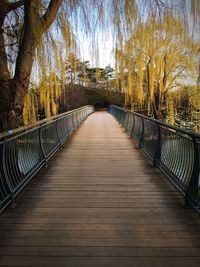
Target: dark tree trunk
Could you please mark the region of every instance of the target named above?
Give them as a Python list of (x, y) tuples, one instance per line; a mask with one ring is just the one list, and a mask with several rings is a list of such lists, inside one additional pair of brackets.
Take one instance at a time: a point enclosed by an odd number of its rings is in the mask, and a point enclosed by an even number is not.
[(23, 124), (23, 115), (24, 99), (28, 91), (29, 84), (32, 67), (34, 59), (36, 46), (36, 42), (34, 38), (31, 33), (25, 31), (23, 40), (20, 47), (20, 53), (17, 60), (16, 65), (16, 70), (15, 75), (13, 79), (5, 80), (1, 80), (0, 101), (0, 131), (12, 129), (19, 127)]
[(161, 93), (158, 87), (154, 93), (154, 99), (152, 107), (153, 107), (153, 112), (154, 118), (160, 120), (158, 119), (162, 119), (162, 111), (161, 109), (162, 105), (161, 100), (162, 102), (161, 97)]
[(10, 107), (10, 101), (12, 97), (12, 92), (11, 88), (12, 80), (0, 80), (0, 84), (1, 88), (0, 93), (0, 132), (8, 128), (7, 125), (8, 112)]
[(0, 81), (1, 85), (0, 96), (0, 131), (3, 131), (12, 129), (17, 128), (23, 125), (23, 116), (24, 98), (27, 92), (29, 84), (29, 80), (20, 80), (10, 79), (12, 80)]

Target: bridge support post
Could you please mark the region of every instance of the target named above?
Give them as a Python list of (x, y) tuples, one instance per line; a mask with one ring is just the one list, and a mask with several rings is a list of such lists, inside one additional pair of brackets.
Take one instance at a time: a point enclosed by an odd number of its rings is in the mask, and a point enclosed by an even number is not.
[(161, 126), (157, 125), (158, 131), (158, 136), (156, 150), (155, 155), (153, 157), (153, 165), (154, 167), (157, 163), (158, 164), (160, 165), (161, 159), (161, 132), (160, 127)]
[(131, 132), (130, 137), (133, 138), (134, 131), (135, 121), (135, 116), (136, 115), (132, 114), (133, 118), (132, 117), (133, 123), (133, 124)]
[(39, 141), (40, 147), (43, 157), (45, 161), (45, 166), (48, 167), (47, 161), (47, 157), (45, 153), (45, 151), (43, 147), (42, 140), (42, 125), (39, 129)]
[(125, 129), (126, 133), (128, 129), (129, 119), (129, 112), (127, 112), (127, 119)]
[(62, 143), (59, 135), (58, 124), (58, 120), (56, 120), (56, 134), (59, 142), (60, 148), (61, 150), (62, 148)]
[(142, 123), (142, 129), (141, 136), (139, 142), (139, 148), (141, 148), (144, 140), (144, 119), (145, 118), (141, 117)]

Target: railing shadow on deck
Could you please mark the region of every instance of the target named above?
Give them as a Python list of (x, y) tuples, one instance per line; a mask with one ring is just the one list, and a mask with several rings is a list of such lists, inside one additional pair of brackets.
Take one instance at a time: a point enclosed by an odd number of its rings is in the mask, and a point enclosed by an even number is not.
[(47, 119), (30, 126), (17, 129), (8, 133), (4, 133), (0, 135), (0, 212), (7, 206), (14, 201), (14, 199), (31, 178), (39, 171), (56, 152), (70, 136), (94, 110), (93, 106), (85, 106)]
[(148, 117), (113, 105), (111, 105), (108, 110), (129, 134), (139, 148), (143, 150), (147, 156), (151, 159), (154, 165), (158, 166), (161, 170), (170, 180), (172, 182), (185, 198), (185, 205), (194, 207), (200, 214), (200, 134), (194, 133)]

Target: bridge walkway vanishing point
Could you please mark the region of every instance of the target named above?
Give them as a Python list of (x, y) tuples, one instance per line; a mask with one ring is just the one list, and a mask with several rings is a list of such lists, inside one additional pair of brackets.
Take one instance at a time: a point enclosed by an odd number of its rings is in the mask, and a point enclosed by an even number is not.
[(48, 163), (48, 168), (42, 168), (33, 180), (27, 185), (17, 199), (17, 205), (14, 209), (8, 208), (0, 215), (0, 266), (55, 267), (65, 266), (74, 267), (100, 267), (152, 266), (157, 267), (168, 266), (185, 267), (200, 266), (200, 221), (199, 216), (194, 210), (184, 208), (181, 197), (172, 185), (147, 159), (136, 147), (115, 119), (109, 114), (105, 112), (96, 112), (89, 117), (71, 139)]

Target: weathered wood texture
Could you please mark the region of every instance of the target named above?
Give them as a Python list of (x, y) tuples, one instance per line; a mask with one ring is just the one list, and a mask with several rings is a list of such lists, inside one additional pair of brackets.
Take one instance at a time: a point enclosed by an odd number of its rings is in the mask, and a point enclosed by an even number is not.
[(158, 169), (152, 167), (145, 157), (136, 147), (113, 117), (105, 112), (99, 112), (90, 116), (73, 137), (50, 161), (48, 168), (43, 168), (37, 176), (28, 184), (19, 198), (17, 207), (13, 209), (7, 209), (0, 217), (0, 266), (55, 267), (112, 267), (142, 266), (150, 267), (175, 266), (185, 267), (200, 266), (200, 217), (193, 210), (184, 208), (180, 196)]

